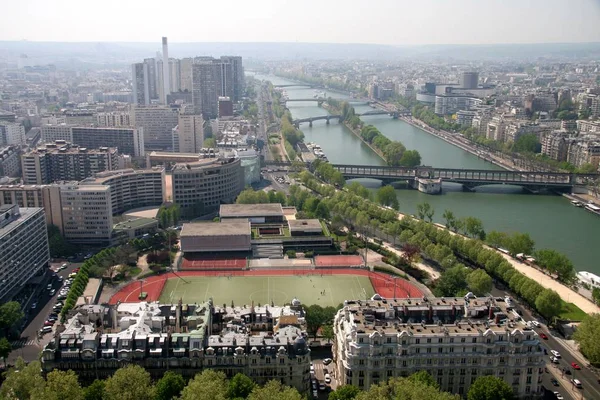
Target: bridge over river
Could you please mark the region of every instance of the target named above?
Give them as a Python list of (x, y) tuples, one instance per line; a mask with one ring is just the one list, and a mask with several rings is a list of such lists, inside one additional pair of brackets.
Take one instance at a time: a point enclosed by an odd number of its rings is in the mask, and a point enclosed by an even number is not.
[[(468, 191), (475, 187), (485, 185), (514, 185), (523, 187), (533, 192), (545, 189), (553, 189), (561, 191), (571, 190), (574, 186), (587, 184), (589, 181), (600, 179), (600, 174), (582, 174), (551, 172), (535, 172), (500, 170), (486, 170), (464, 169), (438, 168), (424, 166), (410, 167), (369, 166), (332, 164), (335, 169), (341, 172), (345, 179), (372, 178), (388, 183), (399, 181), (413, 182), (417, 179), (441, 179), (442, 181), (460, 184)], [(265, 165), (282, 166), (290, 166), (292, 163), (278, 162), (270, 162)]]

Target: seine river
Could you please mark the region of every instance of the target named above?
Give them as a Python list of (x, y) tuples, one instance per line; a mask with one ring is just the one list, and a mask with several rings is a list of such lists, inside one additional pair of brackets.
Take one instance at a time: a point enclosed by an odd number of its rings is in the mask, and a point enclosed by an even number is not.
[[(400, 189), (396, 191), (402, 213), (416, 214), (417, 203), (429, 202), (435, 209), (434, 221), (444, 223), (442, 215), (445, 209), (452, 210), (457, 217), (472, 216), (481, 219), (487, 231), (494, 230), (506, 232), (528, 232), (536, 243), (536, 248), (551, 248), (564, 253), (572, 260), (578, 270), (586, 270), (600, 275), (600, 246), (595, 242), (600, 236), (600, 216), (591, 214), (580, 208), (573, 207), (567, 199), (557, 195), (529, 195), (519, 187), (509, 186), (487, 186), (476, 188), (476, 193), (464, 192), (459, 185), (444, 182), (442, 195), (427, 195), (411, 189)], [(388, 138), (401, 141), (408, 149), (417, 149), (422, 156), (422, 164), (437, 167), (477, 169), (497, 169), (499, 168), (400, 120), (394, 120), (387, 116), (372, 116), (362, 118), (366, 123), (374, 125)], [(384, 162), (344, 126), (333, 121), (328, 125), (323, 121), (316, 121), (311, 129), (306, 123), (301, 126), (306, 142), (314, 142), (320, 145), (331, 163), (383, 166)], [(295, 119), (329, 114), (312, 102), (296, 102), (290, 101), (287, 106)], [(285, 89), (290, 99), (299, 98), (313, 98), (316, 89), (292, 87)], [(291, 84), (295, 82), (274, 76), (255, 75), (259, 79), (269, 80), (275, 84)], [(375, 190), (381, 183), (371, 180), (361, 180), (364, 185)], [(326, 96), (340, 99), (349, 98), (345, 94), (327, 91)], [(357, 112), (372, 110), (366, 105), (355, 106)]]

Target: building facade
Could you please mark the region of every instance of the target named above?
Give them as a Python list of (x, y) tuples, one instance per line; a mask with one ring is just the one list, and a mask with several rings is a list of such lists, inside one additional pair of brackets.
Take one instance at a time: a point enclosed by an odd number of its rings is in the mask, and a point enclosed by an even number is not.
[(131, 126), (131, 121), (129, 112), (105, 112), (96, 114), (96, 120), (97, 126), (102, 127), (127, 127)]
[(0, 149), (0, 177), (7, 176), (12, 177), (16, 177), (21, 175), (21, 163), (20, 158), (21, 154), (21, 150), (20, 146), (12, 145), (14, 146), (8, 146)]
[(20, 291), (27, 282), (42, 272), (50, 260), (48, 240), (43, 208), (21, 208), (15, 204), (11, 205), (0, 205), (0, 253), (0, 302), (8, 301), (12, 296)]
[(23, 125), (16, 123), (12, 123), (0, 121), (0, 145), (25, 145), (26, 143), (25, 129)]
[(342, 384), (352, 384), (363, 390), (393, 377), (405, 377), (421, 370), (427, 371), (437, 382), (442, 390), (464, 396), (478, 376), (491, 375), (502, 379), (511, 386), (518, 397), (534, 396), (540, 393), (544, 365), (543, 352), (537, 333), (520, 323), (510, 322), (506, 311), (491, 298), (452, 299), (448, 298), (418, 298), (386, 301), (376, 300), (347, 302), (334, 319), (335, 342), (333, 347), (336, 373)]
[(204, 120), (201, 115), (179, 113), (178, 124), (173, 130), (172, 147), (174, 152), (183, 153), (199, 153), (202, 148), (204, 137)]
[(132, 85), (133, 103), (137, 105), (146, 105), (150, 104), (150, 92), (149, 94), (150, 86), (149, 79), (148, 64), (144, 63), (136, 63), (132, 65)]
[(90, 148), (109, 147), (116, 147), (120, 154), (130, 155), (134, 157), (144, 157), (144, 132), (143, 128), (124, 127), (72, 127), (71, 130), (72, 143), (76, 144), (82, 147)]
[(195, 114), (202, 114), (205, 119), (213, 119), (218, 117), (218, 99), (221, 87), (220, 78), (220, 73), (219, 64), (215, 63), (212, 59), (207, 60), (203, 59), (194, 62), (192, 65), (192, 95)]
[(187, 217), (199, 216), (217, 210), (222, 203), (233, 203), (236, 197), (244, 189), (244, 171), (239, 158), (231, 158), (227, 159), (220, 158), (216, 159), (205, 159), (185, 164), (177, 164), (173, 167), (172, 178), (173, 202), (180, 206), (182, 216)]
[(60, 190), (60, 194), (62, 213), (62, 232), (65, 238), (72, 243), (91, 244), (110, 244), (112, 235), (113, 221), (113, 216), (111, 204), (111, 191), (109, 186), (97, 186), (63, 185)]
[(144, 137), (144, 147), (148, 150), (172, 150), (172, 130), (178, 123), (178, 110), (165, 106), (151, 106), (147, 107), (132, 107), (131, 120), (132, 125), (139, 129), (143, 129)]
[(72, 145), (63, 141), (52, 143), (23, 154), (21, 158), (23, 180), (25, 184), (46, 184), (58, 181), (79, 181), (101, 171), (118, 169), (119, 163), (119, 157), (118, 150), (114, 148), (102, 147), (98, 149), (89, 149)]

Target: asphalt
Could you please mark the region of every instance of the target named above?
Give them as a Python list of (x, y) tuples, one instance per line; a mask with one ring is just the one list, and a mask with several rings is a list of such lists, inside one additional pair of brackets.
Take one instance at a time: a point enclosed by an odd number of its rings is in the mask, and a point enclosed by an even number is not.
[[(35, 310), (30, 309), (28, 312), (27, 324), (19, 339), (12, 342), (14, 350), (10, 354), (6, 361), (6, 363), (14, 365), (15, 360), (21, 356), (27, 362), (38, 360), (40, 352), (43, 348), (52, 338), (52, 334), (49, 333), (44, 335), (40, 338), (38, 335), (53, 307), (56, 303), (60, 286), (56, 280), (53, 280), (53, 288), (57, 289), (55, 295), (50, 297), (45, 287), (42, 290), (37, 302), (37, 306)], [(66, 261), (57, 261), (51, 264), (51, 269), (54, 270), (65, 262), (68, 262), (68, 267), (57, 274), (66, 280), (67, 276), (76, 268), (81, 266), (81, 263), (73, 263)]]

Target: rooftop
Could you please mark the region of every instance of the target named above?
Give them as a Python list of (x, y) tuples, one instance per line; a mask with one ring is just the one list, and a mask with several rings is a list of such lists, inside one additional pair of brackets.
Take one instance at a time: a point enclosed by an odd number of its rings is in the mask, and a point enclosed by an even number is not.
[(202, 236), (206, 237), (215, 236), (250, 236), (251, 234), (250, 224), (248, 220), (237, 220), (235, 221), (207, 222), (187, 223), (183, 224), (183, 227), (181, 231), (181, 237), (195, 237)]
[(118, 223), (114, 225), (113, 230), (122, 230), (135, 229), (153, 225), (158, 223), (156, 219), (148, 218), (132, 218)]
[(107, 181), (113, 178), (120, 176), (131, 176), (142, 175), (152, 173), (162, 173), (165, 169), (161, 167), (152, 167), (154, 168), (140, 169), (137, 170), (131, 169), (112, 170), (95, 173), (93, 177), (86, 178), (82, 182), (82, 184), (103, 184)]
[[(6, 235), (10, 232), (23, 224), (27, 220), (31, 218), (38, 213), (43, 213), (44, 208), (29, 207), (31, 208), (23, 208), (19, 207), (19, 216), (4, 226), (0, 228), (0, 239)], [(0, 212), (7, 212), (14, 205), (8, 205), (10, 207)]]
[(268, 204), (225, 204), (221, 205), (219, 214), (221, 218), (233, 218), (256, 217), (279, 216), (283, 216), (283, 210), (281, 204), (277, 203), (272, 203)]
[(91, 154), (95, 154), (114, 153), (119, 151), (115, 148), (103, 147), (96, 149), (89, 149), (85, 147), (81, 147), (64, 141), (58, 141), (54, 143), (48, 143), (43, 146), (33, 150), (26, 154), (37, 153), (62, 154), (78, 154), (82, 153)]
[(291, 232), (315, 231), (322, 232), (322, 225), (318, 219), (303, 219), (299, 220), (288, 220), (289, 227)]

